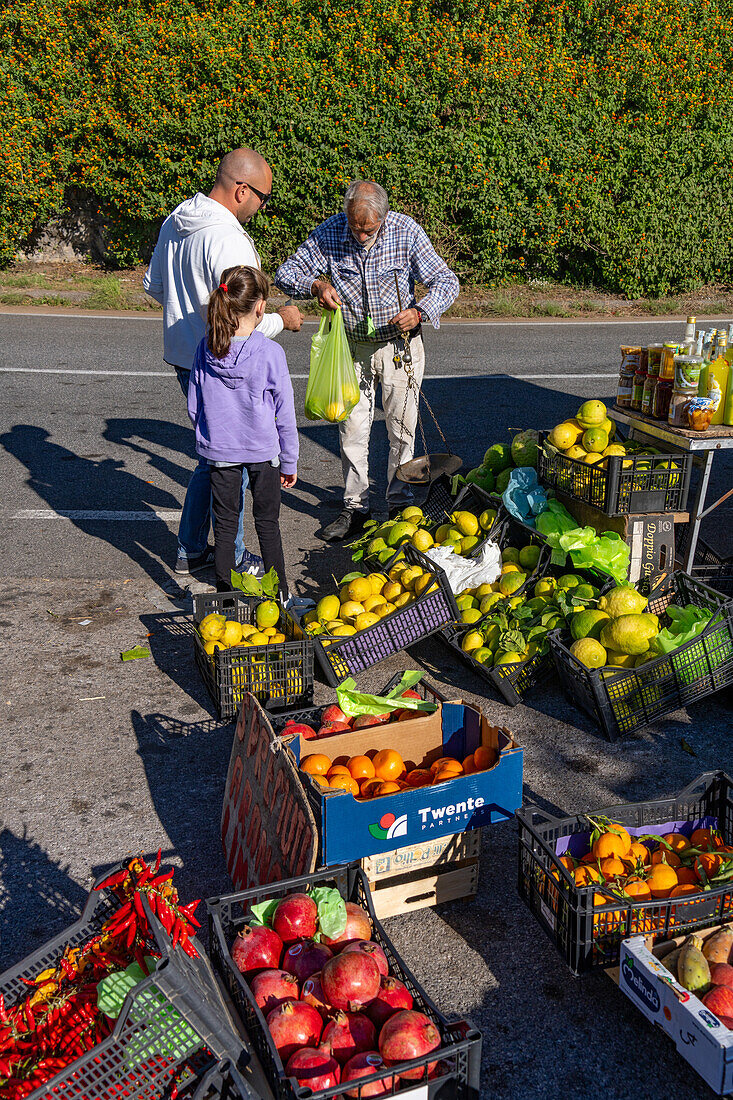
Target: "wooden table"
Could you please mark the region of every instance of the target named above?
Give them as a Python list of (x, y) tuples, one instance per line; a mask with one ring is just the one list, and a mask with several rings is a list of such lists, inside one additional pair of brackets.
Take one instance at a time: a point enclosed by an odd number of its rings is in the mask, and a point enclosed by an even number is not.
[(673, 451), (692, 453), (693, 462), (701, 468), (701, 474), (694, 500), (688, 507), (691, 527), (683, 564), (684, 571), (690, 572), (693, 565), (702, 519), (716, 508), (733, 494), (732, 487), (711, 505), (705, 507), (707, 493), (714, 454), (723, 450), (733, 450), (733, 427), (716, 424), (703, 433), (688, 429), (676, 428), (664, 422), (650, 418), (627, 408), (614, 407), (608, 411), (611, 418), (627, 426), (629, 437), (643, 442), (657, 444), (662, 443)]

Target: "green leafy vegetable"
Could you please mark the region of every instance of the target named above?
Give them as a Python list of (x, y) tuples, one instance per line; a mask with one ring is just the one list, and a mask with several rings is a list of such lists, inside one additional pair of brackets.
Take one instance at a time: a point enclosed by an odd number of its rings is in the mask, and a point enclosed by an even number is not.
[(253, 926), (265, 926), (272, 927), (272, 921), (280, 899), (275, 898), (267, 900), (263, 902), (254, 904), (251, 908), (252, 918), (250, 922)]
[(338, 938), (345, 930), (347, 922), (347, 913), (344, 900), (337, 889), (328, 887), (315, 887), (311, 892), (311, 896), (316, 904), (318, 911), (318, 920), (320, 933), (330, 939)]

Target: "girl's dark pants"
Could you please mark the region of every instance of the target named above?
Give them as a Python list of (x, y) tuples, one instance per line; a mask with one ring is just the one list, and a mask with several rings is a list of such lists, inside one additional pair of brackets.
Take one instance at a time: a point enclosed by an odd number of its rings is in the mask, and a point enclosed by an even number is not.
[(265, 571), (273, 567), (278, 574), (280, 591), (286, 597), (288, 592), (279, 522), (281, 498), (280, 467), (273, 467), (268, 461), (223, 467), (210, 466), (213, 509), (215, 520), (215, 566), (217, 591), (231, 591), (231, 572), (235, 564), (235, 538), (238, 522), (242, 472), (246, 465), (252, 497), (253, 517)]

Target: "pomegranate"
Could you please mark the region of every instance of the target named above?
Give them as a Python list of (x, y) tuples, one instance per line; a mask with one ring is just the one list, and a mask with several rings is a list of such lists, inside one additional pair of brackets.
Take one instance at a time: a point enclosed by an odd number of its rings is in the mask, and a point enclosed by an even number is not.
[(407, 987), (398, 979), (389, 976), (381, 978), (379, 993), (375, 998), (366, 1008), (365, 1012), (379, 1031), (387, 1020), (397, 1011), (411, 1009), (413, 1005), (413, 999)]
[(421, 700), (420, 694), (416, 691), (412, 689), (408, 689), (402, 693), (401, 698), (408, 698), (416, 700)]
[(356, 1011), (374, 999), (380, 988), (380, 973), (376, 960), (361, 952), (342, 952), (326, 962), (321, 972), (321, 980), (322, 988), (327, 1000), (337, 1009)]
[(321, 726), (317, 732), (317, 738), (327, 737), (340, 732), (343, 732), (350, 729), (349, 725), (345, 723), (328, 723)]
[(338, 1085), (340, 1081), (340, 1067), (327, 1048), (319, 1047), (304, 1047), (295, 1052), (287, 1061), (286, 1074), (295, 1077), (299, 1085), (306, 1087), (313, 1091), (324, 1089)]
[(231, 948), (232, 959), (240, 972), (247, 975), (257, 970), (279, 968), (283, 948), (283, 943), (278, 934), (268, 927), (264, 926), (247, 926), (237, 936)]
[(714, 963), (710, 965), (710, 975), (711, 981), (714, 986), (725, 986), (733, 988), (733, 966), (725, 963)]
[[(376, 1051), (357, 1053), (346, 1063), (341, 1072), (341, 1084), (373, 1075), (386, 1068), (381, 1055)], [(346, 1090), (346, 1096), (364, 1098), (380, 1096), (391, 1091), (394, 1079), (393, 1077), (386, 1077), (361, 1086), (351, 1090)]]
[(320, 1014), (310, 1005), (298, 1000), (285, 1002), (274, 1009), (267, 1015), (266, 1021), (275, 1045), (282, 1060), (286, 1062), (296, 1050), (304, 1046), (315, 1047), (319, 1041), (323, 1025)]
[(306, 938), (313, 938), (317, 930), (317, 908), (315, 902), (307, 895), (303, 893), (293, 893), (283, 898), (279, 903), (275, 911), (272, 923), (273, 928), (286, 946), (299, 939)]
[(357, 941), (367, 941), (371, 939), (372, 930), (368, 913), (360, 906), (351, 902), (345, 902), (347, 918), (346, 928), (338, 937), (331, 939), (324, 937), (323, 941), (337, 953), (341, 951), (350, 943)]
[(290, 945), (286, 950), (282, 959), (282, 968), (294, 976), (299, 983), (303, 983), (313, 974), (320, 971), (325, 962), (333, 956), (331, 949), (324, 944), (318, 943), (311, 939), (306, 939)]
[[(423, 1013), (411, 1009), (397, 1012), (388, 1019), (381, 1029), (379, 1040), (379, 1049), (387, 1067), (424, 1056), (441, 1046), (441, 1035), (436, 1025)], [(412, 1080), (420, 1079), (424, 1074), (424, 1069), (419, 1067), (397, 1074), (401, 1079)], [(428, 1073), (433, 1071), (438, 1062), (428, 1063)]]
[(330, 1017), (332, 1007), (326, 1000), (322, 988), (320, 978), (320, 972), (311, 975), (303, 984), (301, 991), (301, 999), (315, 1008), (319, 1011), (324, 1020)]
[(370, 1019), (365, 1014), (337, 1011), (326, 1025), (322, 1035), (322, 1042), (328, 1045), (338, 1062), (343, 1065), (357, 1053), (372, 1051), (376, 1044), (376, 1030)]
[(419, 711), (413, 709), (405, 708), (398, 711), (396, 715), (397, 721), (403, 721), (423, 716)]
[(343, 949), (343, 953), (359, 952), (373, 958), (377, 965), (381, 975), (386, 976), (389, 974), (389, 965), (385, 953), (380, 945), (371, 941), (365, 941), (361, 940), (350, 943)]
[(361, 729), (381, 724), (382, 720), (379, 716), (373, 715), (360, 715), (353, 721), (353, 729)]
[(265, 1015), (281, 1004), (288, 1000), (299, 1000), (299, 989), (297, 980), (292, 974), (283, 969), (271, 969), (261, 971), (251, 979), (250, 986), (256, 1002)]
[(321, 725), (342, 723), (349, 727), (350, 725), (350, 719), (337, 704), (333, 704), (324, 708), (321, 714)]
[(310, 725), (302, 723), (289, 722), (283, 731), (284, 734), (295, 736), (299, 736), (306, 740), (316, 739), (317, 735), (316, 730)]

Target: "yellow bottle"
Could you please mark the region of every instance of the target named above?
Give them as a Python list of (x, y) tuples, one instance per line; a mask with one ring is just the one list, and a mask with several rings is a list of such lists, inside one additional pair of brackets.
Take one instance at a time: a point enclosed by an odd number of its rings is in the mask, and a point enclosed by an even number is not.
[(716, 399), (718, 403), (711, 421), (711, 425), (722, 424), (724, 417), (730, 369), (726, 356), (727, 348), (727, 333), (723, 330), (718, 333), (718, 345), (716, 358), (708, 365), (707, 378), (707, 396)]

